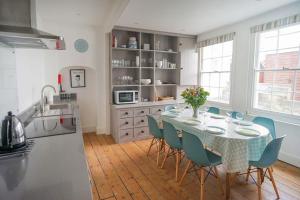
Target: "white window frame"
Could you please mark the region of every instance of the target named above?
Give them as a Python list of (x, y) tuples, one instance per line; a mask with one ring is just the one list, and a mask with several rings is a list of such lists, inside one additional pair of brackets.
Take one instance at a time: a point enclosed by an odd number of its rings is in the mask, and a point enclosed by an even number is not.
[[(210, 106), (216, 106), (226, 110), (232, 110), (232, 102), (234, 95), (233, 84), (235, 72), (235, 65), (236, 51), (235, 53), (236, 47), (236, 39), (233, 39), (232, 42), (233, 42), (232, 49), (232, 59), (229, 74), (230, 72), (230, 89), (229, 102), (227, 103), (218, 101), (208, 100), (207, 101), (207, 105)], [(202, 71), (201, 73), (203, 62), (202, 57), (203, 51), (201, 47), (199, 50), (198, 56), (199, 54), (199, 67), (198, 72), (199, 70), (198, 79), (198, 85), (201, 86), (201, 77)], [(226, 42), (228, 42), (227, 40)]]
[[(256, 84), (256, 72), (259, 71), (279, 71), (277, 70), (257, 70), (256, 68), (258, 60), (258, 54), (259, 52), (257, 47), (259, 40), (259, 34), (263, 32), (259, 32), (255, 34), (251, 34), (250, 40), (249, 69), (248, 91), (250, 91), (248, 96), (247, 107), (247, 113), (251, 116), (257, 116), (259, 115), (269, 117), (276, 120), (277, 121), (296, 125), (300, 124), (300, 116), (287, 113), (278, 112), (274, 111), (261, 109), (257, 108), (254, 107), (255, 101), (254, 103), (255, 98)], [(293, 71), (298, 70), (300, 71), (300, 67), (299, 69), (297, 68), (298, 69), (293, 69)], [(285, 27), (280, 27), (276, 29), (278, 30)], [(293, 24), (289, 26), (292, 26), (297, 24)], [(282, 71), (288, 71), (286, 70), (279, 70)], [(270, 31), (272, 30), (267, 30)]]

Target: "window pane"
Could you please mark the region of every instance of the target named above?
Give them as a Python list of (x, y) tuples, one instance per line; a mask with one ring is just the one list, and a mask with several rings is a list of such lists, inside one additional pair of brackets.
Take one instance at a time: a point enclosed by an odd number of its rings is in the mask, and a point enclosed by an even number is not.
[(212, 48), (212, 57), (221, 57), (222, 55), (222, 43), (218, 43), (220, 44), (216, 44), (211, 46)]
[(230, 73), (221, 73), (220, 76), (220, 87), (228, 88), (229, 90), (230, 86)]
[(277, 42), (278, 36), (277, 38), (278, 33), (276, 29), (275, 31), (270, 31), (263, 33), (260, 34), (259, 47), (259, 51), (264, 51), (275, 50), (277, 47)]
[(220, 74), (218, 73), (211, 73), (210, 76), (210, 87), (219, 87), (219, 82)]
[(232, 55), (233, 45), (233, 41), (227, 41), (229, 42), (224, 42), (223, 45), (223, 56), (231, 56)]
[(259, 53), (257, 67), (257, 69), (274, 69), (279, 68), (279, 65), (277, 63), (277, 55), (276, 51), (269, 51), (267, 52), (263, 52)]
[(272, 107), (271, 106), (272, 111), (284, 113), (291, 113), (292, 99), (293, 97), (292, 93), (272, 92), (272, 99), (271, 103)]
[(279, 40), (279, 49), (287, 48), (298, 47), (299, 47), (300, 43), (300, 32), (297, 32), (297, 33), (282, 35), (280, 35)]
[(273, 76), (273, 72), (263, 71), (265, 72), (257, 72), (256, 79), (256, 88), (254, 89), (261, 91), (267, 92), (271, 92), (272, 90)]
[(270, 110), (271, 106), (271, 93), (259, 91), (256, 91), (255, 96), (254, 103), (254, 107), (260, 109), (266, 110)]
[(208, 73), (203, 73), (201, 77), (201, 86), (209, 86), (209, 78), (210, 74)]
[(210, 67), (212, 67), (211, 71), (220, 71), (221, 70), (222, 62), (222, 58), (215, 58), (217, 59), (212, 59), (212, 64), (211, 62), (212, 66)]
[(212, 57), (211, 52), (212, 54), (212, 47), (210, 46), (206, 46), (208, 47), (204, 47), (202, 48), (203, 52), (203, 59), (211, 58)]
[(209, 99), (214, 101), (218, 101), (219, 97), (218, 99), (219, 93), (219, 88), (210, 88), (210, 94)]
[(298, 70), (295, 75), (296, 81), (295, 85), (294, 88), (295, 86), (295, 91), (296, 93), (300, 93), (300, 73)]
[(282, 92), (282, 93), (293, 92), (294, 87), (295, 75), (295, 71), (279, 71), (275, 72), (274, 71), (273, 86), (273, 91)]
[(299, 57), (300, 51), (299, 53), (299, 48), (292, 48), (294, 49), (289, 49), (279, 50), (278, 52), (277, 59), (278, 65), (281, 69), (283, 67), (290, 68), (295, 68), (299, 67), (300, 61)]
[(220, 100), (224, 102), (229, 102), (230, 93), (230, 89), (228, 87), (226, 88), (220, 88)]
[(221, 71), (230, 71), (231, 67), (232, 57), (231, 56), (229, 57), (223, 57), (222, 66)]
[(212, 60), (210, 59), (207, 59), (203, 60), (203, 62), (202, 71), (209, 72), (207, 71), (212, 71), (213, 70), (212, 67), (213, 69), (212, 64)]
[(293, 114), (298, 115), (300, 115), (300, 93), (295, 93), (294, 96), (294, 101), (293, 110)]
[(279, 34), (287, 34), (291, 33), (300, 32), (300, 23), (299, 25), (287, 26), (289, 27), (282, 28), (279, 30)]

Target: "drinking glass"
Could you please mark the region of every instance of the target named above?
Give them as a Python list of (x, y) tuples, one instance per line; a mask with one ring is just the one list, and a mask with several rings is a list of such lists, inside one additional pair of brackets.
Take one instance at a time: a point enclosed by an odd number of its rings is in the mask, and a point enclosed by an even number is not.
[(238, 124), (240, 127), (240, 123), (244, 118), (244, 114), (242, 113), (238, 113), (236, 115), (236, 119), (238, 120)]

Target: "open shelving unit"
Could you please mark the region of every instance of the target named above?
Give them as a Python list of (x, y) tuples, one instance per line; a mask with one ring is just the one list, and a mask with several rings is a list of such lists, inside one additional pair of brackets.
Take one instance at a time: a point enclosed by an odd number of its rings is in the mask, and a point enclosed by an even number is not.
[[(141, 102), (151, 102), (158, 101), (158, 97), (165, 97), (167, 96), (176, 98), (177, 92), (177, 85), (179, 84), (180, 58), (180, 53), (178, 53), (178, 37), (170, 35), (161, 34), (146, 32), (118, 29), (114, 29), (111, 35), (110, 52), (111, 86), (112, 95), (114, 90), (138, 90), (140, 95), (138, 100)], [(136, 37), (137, 44), (137, 48), (128, 48), (129, 37)], [(141, 79), (151, 79), (151, 83), (148, 85), (144, 85), (141, 83)], [(113, 43), (112, 39), (113, 37), (117, 38), (117, 46), (113, 47)], [(150, 49), (144, 49), (144, 44), (149, 44)], [(160, 79), (161, 83), (156, 82)], [(113, 95), (112, 97), (112, 104), (113, 102)]]

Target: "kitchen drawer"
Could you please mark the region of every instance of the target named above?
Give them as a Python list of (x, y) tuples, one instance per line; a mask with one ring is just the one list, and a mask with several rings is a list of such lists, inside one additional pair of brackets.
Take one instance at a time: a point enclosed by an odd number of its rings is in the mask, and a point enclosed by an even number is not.
[(149, 108), (138, 108), (134, 109), (134, 116), (145, 116), (149, 114)]
[(133, 129), (126, 129), (122, 130), (119, 130), (119, 143), (121, 143), (128, 142), (133, 140), (133, 135), (134, 137), (133, 133)]
[(120, 129), (124, 129), (133, 128), (133, 118), (122, 118), (124, 119), (119, 119), (119, 127)]
[(134, 120), (134, 127), (137, 127), (148, 126), (147, 116), (143, 116), (141, 117), (135, 117)]
[(162, 111), (163, 113), (164, 109), (164, 106), (156, 106), (151, 108), (150, 107), (150, 111), (151, 115), (160, 115)]
[(145, 138), (149, 137), (149, 128), (147, 127), (141, 127), (137, 128), (134, 128), (134, 136), (136, 139)]
[(119, 116), (120, 118), (124, 118), (133, 117), (133, 109), (122, 109), (120, 110), (119, 111)]

